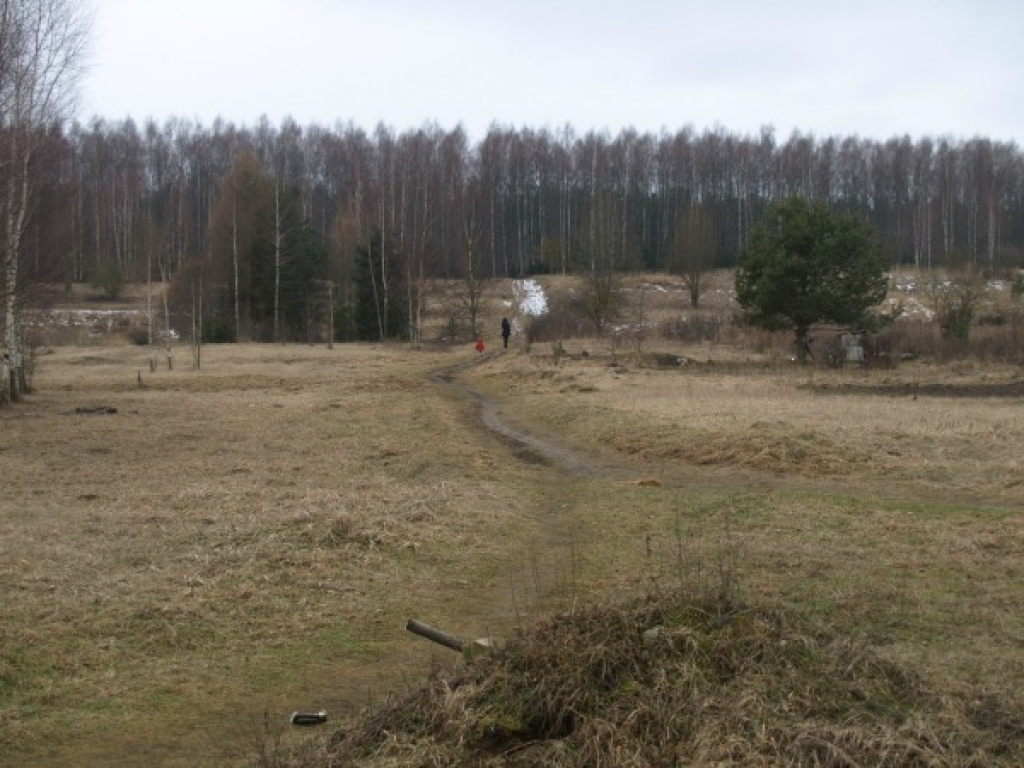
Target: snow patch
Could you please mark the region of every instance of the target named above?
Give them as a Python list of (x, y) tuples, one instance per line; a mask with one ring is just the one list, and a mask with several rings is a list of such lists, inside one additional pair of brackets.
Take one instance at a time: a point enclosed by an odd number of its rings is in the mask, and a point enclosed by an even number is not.
[(517, 316), (511, 320), (512, 329), (517, 334), (522, 333), (523, 327), (518, 315), (539, 316), (546, 314), (548, 307), (547, 299), (542, 287), (533, 279), (515, 280), (513, 286), (515, 303), (518, 308)]
[(547, 299), (542, 287), (534, 279), (515, 280), (514, 288), (520, 314), (535, 316), (546, 314), (547, 310)]
[[(25, 327), (84, 329), (89, 331), (90, 335), (100, 335), (114, 331), (124, 331), (136, 327), (145, 327), (149, 318), (144, 310), (102, 309), (51, 309), (37, 311), (29, 310), (24, 313), (24, 323)], [(169, 332), (172, 339), (177, 340), (178, 334), (173, 329)], [(164, 331), (155, 327), (153, 331), (162, 335)], [(157, 324), (162, 326), (163, 318), (155, 315), (161, 321)]]
[(103, 328), (110, 330), (119, 327), (127, 327), (147, 319), (145, 313), (139, 310), (65, 309), (52, 309), (44, 312), (37, 312), (29, 311), (25, 313), (25, 325), (39, 327), (46, 326)]

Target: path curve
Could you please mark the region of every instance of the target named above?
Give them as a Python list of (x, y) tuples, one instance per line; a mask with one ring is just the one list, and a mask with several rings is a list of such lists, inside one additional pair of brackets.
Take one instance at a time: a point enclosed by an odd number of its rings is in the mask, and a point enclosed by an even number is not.
[(456, 378), (457, 374), (482, 363), (492, 357), (488, 355), (444, 367), (429, 374), (429, 379), (464, 397), (476, 402), (480, 407), (483, 424), (497, 434), (547, 461), (561, 466), (572, 473), (586, 477), (602, 477), (610, 474), (608, 470), (587, 462), (569, 449), (533, 435), (514, 429), (501, 420), (499, 408), (493, 400), (475, 388)]
[[(520, 458), (528, 461), (537, 459), (560, 467), (577, 476), (599, 478), (635, 479), (635, 469), (624, 466), (603, 466), (588, 461), (572, 450), (534, 435), (516, 430), (502, 421), (499, 407), (490, 397), (457, 378), (458, 374), (506, 352), (501, 350), (437, 369), (428, 375), (429, 379), (461, 397), (470, 399), (479, 405), (483, 424), (497, 435), (517, 446)], [(773, 476), (731, 468), (727, 478), (716, 478), (705, 473), (698, 478), (677, 466), (672, 468), (662, 465), (646, 467), (645, 481), (654, 472), (657, 477), (657, 484), (669, 487), (692, 486), (696, 481), (705, 486), (722, 484), (734, 491), (740, 488), (762, 489), (767, 487), (812, 488), (822, 484), (812, 479), (787, 476)], [(1004, 500), (944, 493), (938, 495), (912, 488), (902, 489), (891, 487), (886, 497), (904, 500), (937, 500), (966, 504), (983, 504), (997, 508), (1018, 508), (1017, 503)], [(851, 493), (878, 493), (864, 488), (854, 481), (847, 481), (842, 485)], [(831, 490), (837, 486), (833, 480), (827, 484)]]

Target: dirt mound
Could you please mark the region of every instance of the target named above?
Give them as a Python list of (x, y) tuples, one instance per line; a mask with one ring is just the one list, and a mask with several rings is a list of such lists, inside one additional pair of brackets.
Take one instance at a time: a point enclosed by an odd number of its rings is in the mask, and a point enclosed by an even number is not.
[(1019, 765), (1024, 761), (1024, 723), (1019, 706), (968, 692), (939, 691), (920, 678), (827, 627), (806, 625), (776, 611), (659, 597), (619, 608), (595, 608), (580, 614), (555, 618), (516, 638), (499, 654), (435, 675), (429, 684), (367, 717), (353, 729), (337, 732), (317, 756), (296, 764), (423, 765), (812, 765), (816, 766)]

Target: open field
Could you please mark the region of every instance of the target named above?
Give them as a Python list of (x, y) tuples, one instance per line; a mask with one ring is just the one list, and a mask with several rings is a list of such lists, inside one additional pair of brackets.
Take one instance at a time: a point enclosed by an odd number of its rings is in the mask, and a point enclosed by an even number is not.
[[(334, 723), (422, 677), (446, 653), (403, 631), (412, 616), (466, 636), (501, 635), (553, 610), (681, 586), (696, 591), (728, 587), (738, 598), (827, 622), (944, 688), (1015, 707), (1006, 721), (1022, 723), (1019, 692), (1024, 686), (1024, 473), (1019, 454), (1024, 435), (1020, 370), (993, 366), (908, 364), (887, 372), (802, 369), (706, 345), (684, 346), (657, 339), (640, 355), (588, 342), (567, 342), (557, 356), (544, 345), (490, 355), (455, 376), (490, 399), (496, 418), (516, 431), (538, 435), (596, 471), (582, 474), (485, 428), (477, 399), (429, 374), (476, 361), (471, 348), (412, 351), (403, 346), (206, 346), (201, 372), (189, 368), (187, 348), (177, 349), (175, 369), (150, 373), (143, 348), (114, 346), (56, 348), (39, 357), (35, 393), (0, 417), (0, 762), (6, 765), (219, 765), (257, 761), (267, 748), (319, 737), (287, 729), (294, 709), (327, 708)], [(680, 367), (658, 367), (653, 353), (687, 358)]]
[[(276, 727), (292, 709), (313, 704), (336, 711), (367, 702), (367, 692), (403, 673), (390, 648), (403, 630), (393, 617), (419, 611), (454, 619), (459, 609), (434, 602), (479, 570), (468, 558), (481, 557), (483, 572), (500, 567), (494, 554), (515, 518), (535, 514), (530, 492), (506, 491), (496, 477), (504, 451), (474, 429), (465, 403), (446, 402), (422, 374), (440, 359), (365, 348), (328, 351), (297, 348), (208, 348), (207, 369), (163, 371), (138, 388), (139, 349), (62, 349), (44, 361), (31, 401), (3, 414), (0, 460), (4, 479), (2, 660), (3, 762), (137, 762), (221, 763), (226, 755), (243, 756), (260, 743), (265, 709)], [(486, 625), (492, 609), (460, 585), (474, 622)], [(78, 415), (75, 408), (114, 407), (116, 414)], [(509, 476), (529, 480), (530, 469)]]

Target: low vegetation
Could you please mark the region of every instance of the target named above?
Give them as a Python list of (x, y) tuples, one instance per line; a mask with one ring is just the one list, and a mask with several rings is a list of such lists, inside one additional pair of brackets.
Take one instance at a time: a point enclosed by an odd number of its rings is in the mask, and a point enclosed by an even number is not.
[[(496, 354), (498, 324), (515, 295), (507, 282), (494, 287), (483, 308), (486, 355), (467, 345), (206, 345), (201, 371), (191, 370), (186, 348), (174, 346), (175, 364), (150, 370), (148, 350), (100, 337), (61, 347), (40, 339), (34, 394), (0, 414), (0, 467), (7, 497), (0, 511), (0, 761), (5, 764), (390, 765), (473, 762), (568, 765), (651, 763), (1013, 765), (1024, 761), (1023, 687), (1024, 471), (1014, 457), (1024, 438), (1019, 368), (1002, 357), (974, 354), (984, 335), (1009, 334), (1015, 322), (973, 328), (969, 347), (955, 347), (930, 325), (894, 324), (904, 338), (882, 366), (796, 365), (790, 337), (733, 327), (728, 282), (715, 274), (697, 311), (684, 311), (687, 293), (673, 277), (634, 278), (623, 285), (625, 319), (598, 338), (583, 326), (522, 317), (508, 353)], [(414, 617), (461, 636), (503, 638), (503, 651), (468, 663), (404, 630)], [(548, 453), (487, 430), (480, 417), (484, 414), (558, 448)], [(329, 725), (307, 730), (287, 725), (293, 710), (326, 708)], [(572, 280), (545, 279), (553, 316), (572, 301)], [(1014, 316), (1012, 293), (982, 308)]]
[(369, 764), (626, 766), (671, 765), (815, 766), (1012, 765), (1020, 758), (1021, 721), (1001, 700), (944, 695), (898, 663), (884, 659), (827, 625), (810, 625), (778, 611), (759, 610), (720, 601), (698, 601), (673, 594), (551, 618), (515, 639), (503, 653), (460, 669), (437, 673), (428, 684), (366, 718), (351, 733), (339, 732), (317, 758), (307, 755), (303, 764)]

